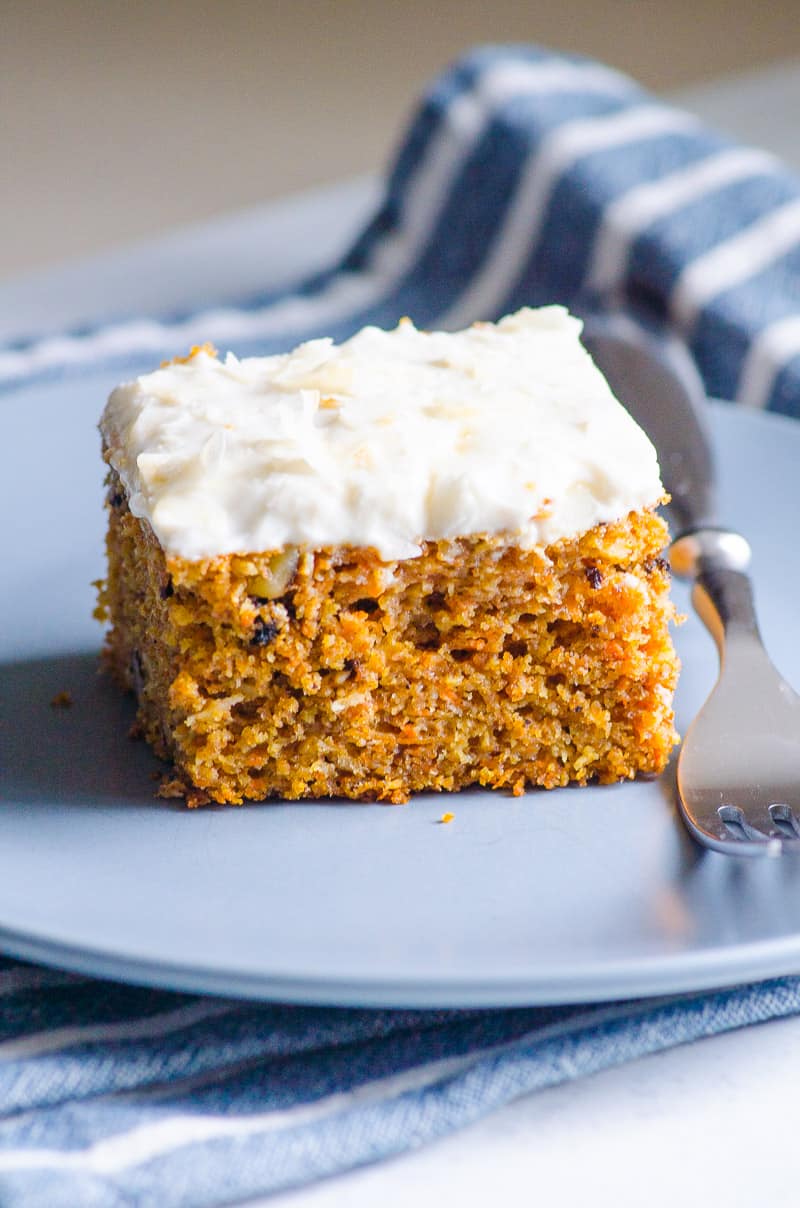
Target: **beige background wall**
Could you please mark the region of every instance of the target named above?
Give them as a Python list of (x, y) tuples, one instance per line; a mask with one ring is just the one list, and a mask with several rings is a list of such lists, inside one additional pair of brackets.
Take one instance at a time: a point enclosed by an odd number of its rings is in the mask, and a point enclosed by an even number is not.
[(0, 277), (61, 260), (383, 164), (422, 84), (461, 50), (476, 42), (530, 40), (591, 54), (631, 72), (655, 89), (665, 90), (800, 53), (800, 0), (764, 4), (754, 0), (476, 0), (392, 0), (370, 3), (360, 0), (190, 3), (186, 0), (60, 0), (0, 0)]

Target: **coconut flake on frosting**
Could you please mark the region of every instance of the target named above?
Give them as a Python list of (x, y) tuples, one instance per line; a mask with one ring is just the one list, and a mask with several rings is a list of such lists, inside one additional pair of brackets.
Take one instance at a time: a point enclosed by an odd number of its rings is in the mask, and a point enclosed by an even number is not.
[(115, 389), (100, 423), (108, 457), (127, 490), (131, 511), (148, 522), (166, 552), (189, 559), (293, 547), (372, 546), (388, 561), (418, 555), (421, 542), (480, 533), (506, 533), (524, 547), (546, 545), (657, 503), (663, 494), (655, 449), (615, 397), (580, 342), (581, 323), (560, 306), (520, 310), (494, 324), (478, 324), (458, 333), (418, 331), (408, 319), (389, 332), (368, 326), (340, 346), (325, 338), (309, 341), (288, 354), (238, 360), (231, 352), (221, 361), (207, 347)]

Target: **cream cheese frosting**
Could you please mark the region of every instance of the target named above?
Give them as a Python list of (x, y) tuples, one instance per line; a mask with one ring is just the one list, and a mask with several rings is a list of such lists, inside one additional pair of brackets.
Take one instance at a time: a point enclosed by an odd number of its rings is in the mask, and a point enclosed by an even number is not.
[(118, 387), (109, 398), (100, 425), (109, 460), (126, 488), (132, 513), (148, 522), (166, 552), (191, 560), (233, 553), (345, 545), (374, 547), (386, 561), (418, 555), (421, 542), (482, 533), (506, 533), (525, 548), (546, 545), (657, 503), (663, 494), (655, 449), (612, 393), (580, 342), (581, 322), (560, 306), (520, 310), (494, 324), (478, 324), (458, 333), (420, 331), (407, 319), (390, 332), (367, 326), (340, 346), (325, 338), (308, 341), (289, 353), (260, 358), (217, 357), (205, 349)]

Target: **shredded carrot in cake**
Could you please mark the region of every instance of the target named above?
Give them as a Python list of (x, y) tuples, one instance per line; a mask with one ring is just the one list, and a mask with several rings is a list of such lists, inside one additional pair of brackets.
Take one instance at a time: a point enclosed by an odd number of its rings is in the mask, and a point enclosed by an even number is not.
[(118, 680), (137, 693), (140, 729), (159, 755), (171, 761), (175, 770), (158, 792), (181, 797), (191, 806), (280, 797), (292, 799), (337, 796), (400, 803), (422, 790), (454, 791), (475, 784), (519, 795), (530, 785), (547, 788), (596, 780), (604, 783), (662, 771), (676, 741), (671, 700), (679, 667), (668, 631), (676, 613), (669, 597), (669, 569), (660, 557), (669, 535), (662, 519), (649, 509), (541, 549), (523, 549), (503, 534), (424, 542), (418, 557), (387, 563), (368, 547), (234, 554), (194, 561), (166, 555), (148, 525), (131, 514), (119, 480), (111, 473), (107, 581), (100, 590), (112, 621), (106, 657)]

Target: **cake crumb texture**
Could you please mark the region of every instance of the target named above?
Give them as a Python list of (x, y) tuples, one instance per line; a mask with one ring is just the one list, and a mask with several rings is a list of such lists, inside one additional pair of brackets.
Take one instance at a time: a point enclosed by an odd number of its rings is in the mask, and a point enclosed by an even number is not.
[(188, 804), (239, 803), (249, 799), (342, 797), (403, 803), (414, 791), (481, 785), (521, 793), (526, 786), (554, 787), (593, 780), (604, 783), (662, 771), (676, 740), (671, 701), (679, 668), (668, 630), (673, 617), (668, 568), (660, 556), (668, 537), (665, 522), (648, 509), (543, 548), (522, 549), (504, 534), (424, 542), (420, 556), (387, 563), (370, 548), (293, 549), (191, 560), (165, 554), (147, 522), (131, 515), (124, 488), (112, 470), (109, 481), (108, 579), (100, 588), (101, 609), (111, 620), (104, 657), (118, 681), (138, 695), (138, 723), (156, 752), (175, 766), (164, 795), (183, 791)]

